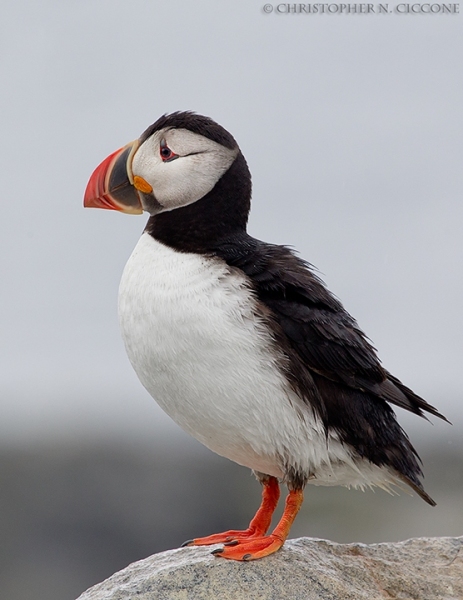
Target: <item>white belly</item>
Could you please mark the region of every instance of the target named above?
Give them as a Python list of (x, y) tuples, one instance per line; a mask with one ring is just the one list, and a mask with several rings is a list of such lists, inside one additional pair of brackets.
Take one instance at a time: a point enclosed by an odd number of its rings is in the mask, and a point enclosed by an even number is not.
[(317, 479), (314, 483), (359, 485), (371, 483), (372, 476), (362, 476), (349, 454), (334, 434), (328, 441), (321, 422), (288, 387), (277, 363), (270, 332), (256, 314), (256, 302), (243, 274), (228, 267), (222, 260), (174, 251), (144, 232), (125, 268), (119, 292), (119, 314), (122, 333), (129, 358), (143, 385), (165, 411), (186, 431), (217, 453), (260, 472), (284, 478), (286, 468), (290, 467), (314, 474)]

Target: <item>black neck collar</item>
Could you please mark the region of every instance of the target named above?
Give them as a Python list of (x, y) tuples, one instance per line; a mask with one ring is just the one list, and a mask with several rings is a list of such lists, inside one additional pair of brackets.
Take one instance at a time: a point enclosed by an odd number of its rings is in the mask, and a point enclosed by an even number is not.
[(251, 195), (251, 175), (241, 151), (231, 166), (208, 194), (199, 200), (187, 206), (153, 216), (148, 221), (145, 230), (157, 240), (180, 251), (200, 253), (208, 253), (215, 247), (220, 240), (246, 231)]

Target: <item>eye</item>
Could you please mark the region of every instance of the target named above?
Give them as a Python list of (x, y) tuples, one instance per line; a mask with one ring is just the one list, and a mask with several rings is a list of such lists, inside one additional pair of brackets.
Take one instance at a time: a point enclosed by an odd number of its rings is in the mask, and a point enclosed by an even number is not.
[(177, 155), (168, 147), (165, 139), (162, 139), (160, 143), (160, 155), (163, 162), (168, 162), (178, 158), (178, 155)]

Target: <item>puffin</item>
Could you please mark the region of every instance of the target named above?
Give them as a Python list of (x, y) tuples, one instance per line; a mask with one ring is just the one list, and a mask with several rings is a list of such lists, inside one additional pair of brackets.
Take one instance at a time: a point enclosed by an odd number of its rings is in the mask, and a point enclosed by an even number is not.
[[(84, 206), (115, 210), (130, 214), (149, 213), (148, 222), (124, 269), (120, 285), (118, 304), (120, 326), (128, 357), (143, 386), (164, 410), (184, 430), (214, 452), (251, 469), (262, 486), (262, 501), (247, 530), (232, 530), (190, 540), (183, 545), (221, 545), (213, 551), (214, 556), (246, 562), (271, 555), (282, 547), (303, 501), (303, 491), (308, 484), (330, 486), (397, 488), (410, 489), (433, 507), (436, 503), (424, 490), (419, 456), (398, 422), (391, 404), (423, 417), (428, 413), (447, 421), (443, 415), (384, 368), (372, 344), (338, 299), (327, 289), (311, 265), (286, 246), (270, 244), (251, 237), (246, 231), (251, 199), (251, 176), (245, 159), (234, 137), (213, 119), (188, 111), (163, 115), (137, 139), (108, 156), (91, 174), (84, 196)], [(275, 528), (268, 534), (280, 494), (280, 483), (288, 488), (283, 514)]]

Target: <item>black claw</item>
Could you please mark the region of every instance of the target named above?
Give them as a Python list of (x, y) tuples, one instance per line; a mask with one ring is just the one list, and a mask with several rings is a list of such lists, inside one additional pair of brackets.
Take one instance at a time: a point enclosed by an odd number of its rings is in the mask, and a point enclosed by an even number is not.
[(212, 555), (219, 555), (225, 550), (222, 548), (218, 548), (220, 549), (216, 549), (211, 552)]
[(242, 558), (242, 560), (246, 561), (250, 559), (252, 556), (252, 554), (248, 553), (249, 554), (245, 554)]
[(190, 539), (192, 540), (188, 540), (181, 544), (181, 547), (184, 547), (189, 546), (194, 544), (194, 539)]
[(224, 543), (224, 546), (235, 546), (239, 544), (239, 541), (237, 540), (234, 540)]

